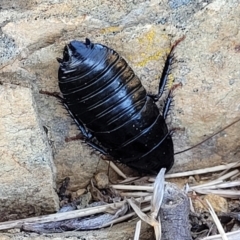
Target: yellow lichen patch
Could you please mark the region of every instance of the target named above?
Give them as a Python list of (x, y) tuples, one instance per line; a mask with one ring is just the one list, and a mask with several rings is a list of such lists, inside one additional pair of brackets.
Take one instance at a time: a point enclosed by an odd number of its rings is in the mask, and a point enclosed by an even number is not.
[(156, 33), (154, 29), (152, 29), (148, 32), (147, 32), (145, 36), (138, 39), (139, 43), (145, 43), (147, 41), (148, 43), (152, 43), (156, 35)]
[(159, 59), (159, 58), (164, 56), (165, 55), (167, 51), (165, 50), (160, 50), (156, 52), (153, 55), (147, 56), (145, 58), (144, 54), (142, 54), (140, 55), (144, 57), (142, 61), (137, 62), (136, 65), (140, 67), (144, 67), (147, 63), (151, 61), (155, 61)]
[(156, 30), (153, 26), (148, 32), (144, 34), (144, 36), (138, 39), (138, 41), (141, 46), (141, 48), (139, 54), (142, 58), (141, 60), (135, 63), (136, 65), (140, 67), (144, 67), (148, 62), (152, 61), (156, 61), (160, 58), (164, 56), (169, 52), (170, 48), (163, 48), (156, 50), (160, 40), (162, 41), (164, 40), (165, 42), (168, 38), (167, 35), (163, 35), (163, 34), (160, 35), (156, 33)]
[[(170, 40), (169, 36), (162, 32), (161, 28), (154, 26), (147, 26), (147, 28), (142, 29), (140, 35), (136, 35), (134, 39), (129, 42), (128, 48), (128, 54), (127, 58), (131, 63), (137, 67), (141, 68), (145, 68), (151, 70), (152, 77), (150, 78), (158, 80), (162, 71), (153, 70), (154, 66), (158, 66), (160, 69), (162, 65), (163, 67), (164, 62), (170, 50), (171, 45), (170, 44)], [(173, 75), (168, 75), (169, 79), (167, 87), (169, 88), (173, 85), (174, 79)]]
[(122, 30), (122, 27), (114, 26), (110, 26), (112, 27), (108, 27), (101, 29), (100, 33), (101, 31), (101, 34), (106, 34), (116, 32), (118, 32)]

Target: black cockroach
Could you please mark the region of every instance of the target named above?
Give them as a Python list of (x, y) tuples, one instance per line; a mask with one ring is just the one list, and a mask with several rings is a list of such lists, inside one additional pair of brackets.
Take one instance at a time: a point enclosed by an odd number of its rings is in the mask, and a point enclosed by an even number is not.
[(122, 57), (115, 51), (106, 46), (99, 44), (94, 44), (87, 38), (85, 42), (75, 41), (75, 40), (66, 45), (63, 52), (63, 59), (57, 59), (60, 64), (58, 75), (60, 89), (63, 96), (62, 100), (64, 105), (77, 124), (86, 142), (104, 155), (109, 155), (120, 162), (143, 173), (158, 173), (160, 169), (164, 167), (168, 170), (172, 167), (174, 160), (173, 142), (171, 137), (172, 131), (169, 131), (165, 121), (172, 99), (172, 92), (174, 87), (170, 90), (161, 113), (156, 104), (161, 97), (166, 86), (168, 77), (174, 57), (173, 52), (175, 47), (183, 38), (173, 45), (167, 57), (160, 80), (158, 92), (155, 96), (147, 93), (140, 80)]
[[(141, 173), (156, 174), (163, 167), (169, 170), (172, 166), (174, 162), (174, 153), (173, 143), (171, 135), (173, 130), (169, 131), (165, 121), (173, 97), (172, 92), (177, 85), (172, 86), (168, 94), (162, 112), (158, 108), (156, 103), (161, 97), (164, 91), (174, 58), (173, 50), (184, 39), (182, 38), (177, 41), (173, 45), (166, 59), (162, 74), (160, 79), (158, 92), (156, 95), (148, 94), (138, 78), (123, 58), (115, 51), (101, 44), (94, 44), (88, 39), (84, 42), (76, 41), (72, 41), (64, 47), (63, 55), (63, 59), (57, 58), (60, 64), (58, 76), (59, 82), (59, 86), (63, 96), (61, 100), (68, 111), (78, 126), (85, 141), (95, 149), (105, 155), (109, 155), (119, 162), (137, 170)], [(187, 151), (207, 140), (240, 120), (239, 119), (195, 146), (176, 153), (177, 154)]]

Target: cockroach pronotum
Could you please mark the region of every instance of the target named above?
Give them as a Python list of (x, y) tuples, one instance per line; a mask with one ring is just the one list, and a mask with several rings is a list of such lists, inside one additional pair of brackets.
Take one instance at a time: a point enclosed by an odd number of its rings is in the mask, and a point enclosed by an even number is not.
[(62, 95), (61, 100), (64, 105), (78, 126), (85, 141), (92, 147), (105, 155), (110, 155), (113, 159), (134, 169), (141, 173), (155, 174), (159, 172), (161, 168), (170, 169), (174, 162), (174, 151), (172, 137), (173, 130), (169, 130), (165, 121), (172, 101), (173, 96), (172, 92), (177, 85), (174, 85), (168, 92), (162, 112), (155, 103), (160, 100), (166, 87), (168, 78), (174, 58), (174, 48), (185, 38), (181, 38), (173, 44), (169, 53), (167, 56), (160, 80), (158, 92), (156, 95), (148, 94), (141, 82), (127, 63), (117, 52), (110, 48), (101, 44), (94, 44), (88, 39), (84, 42), (74, 40), (64, 47), (63, 58), (56, 58), (60, 64), (58, 75), (59, 85)]

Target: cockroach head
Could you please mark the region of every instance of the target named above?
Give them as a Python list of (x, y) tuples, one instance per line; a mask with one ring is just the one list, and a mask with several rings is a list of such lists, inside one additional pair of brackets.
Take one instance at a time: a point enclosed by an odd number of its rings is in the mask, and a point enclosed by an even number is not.
[(57, 58), (57, 61), (62, 65), (70, 64), (76, 61), (82, 61), (88, 57), (92, 50), (94, 46), (94, 45), (87, 37), (85, 41), (85, 42), (74, 40), (72, 41), (64, 47), (63, 54), (63, 59), (59, 58)]

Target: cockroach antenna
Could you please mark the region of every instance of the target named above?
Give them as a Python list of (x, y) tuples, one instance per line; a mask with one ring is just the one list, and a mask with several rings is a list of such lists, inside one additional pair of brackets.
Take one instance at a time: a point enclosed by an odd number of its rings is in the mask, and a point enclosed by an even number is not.
[(238, 122), (240, 122), (240, 119), (238, 119), (236, 120), (222, 129), (221, 129), (215, 133), (208, 137), (202, 141), (200, 142), (195, 145), (183, 150), (179, 151), (173, 154), (175, 155), (183, 153), (188, 151), (202, 144), (207, 141), (213, 137), (217, 135), (225, 130)]

